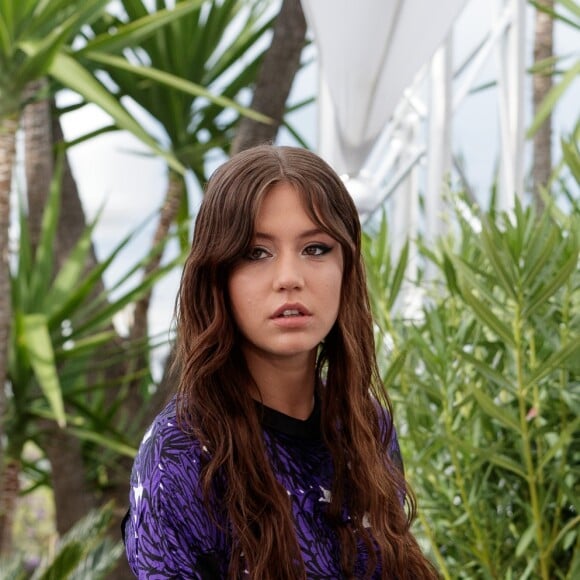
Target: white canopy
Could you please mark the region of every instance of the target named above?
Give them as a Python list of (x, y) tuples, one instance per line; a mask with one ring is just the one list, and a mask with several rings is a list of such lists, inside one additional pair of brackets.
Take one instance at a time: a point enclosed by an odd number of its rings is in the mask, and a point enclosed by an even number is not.
[[(427, 63), (446, 36), (466, 0), (447, 0), (440, 2), (427, 0), (302, 0), (304, 11), (318, 49), (321, 81), (332, 105), (332, 111), (322, 110), (321, 116), (333, 115), (334, 135), (326, 139), (322, 135), (319, 151), (340, 173), (356, 175), (392, 114), (405, 89), (422, 66)], [(326, 124), (323, 131), (333, 130)]]

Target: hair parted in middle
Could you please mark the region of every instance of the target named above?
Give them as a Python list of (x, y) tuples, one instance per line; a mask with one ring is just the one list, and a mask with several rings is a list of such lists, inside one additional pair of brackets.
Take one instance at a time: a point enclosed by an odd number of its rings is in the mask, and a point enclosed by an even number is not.
[[(228, 279), (235, 265), (246, 256), (252, 245), (255, 221), (265, 196), (278, 183), (288, 183), (300, 194), (306, 213), (317, 226), (341, 245), (344, 265), (339, 312), (335, 324), (319, 349), (316, 370), (321, 409), (322, 436), (331, 454), (335, 471), (328, 516), (331, 522), (339, 522), (345, 506), (351, 518), (351, 526), (336, 525), (341, 544), (341, 562), (346, 577), (352, 576), (357, 552), (357, 538), (363, 541), (369, 553), (369, 575), (379, 562), (383, 578), (436, 578), (435, 572), (421, 552), (409, 528), (415, 513), (415, 501), (399, 468), (388, 458), (393, 428), (390, 418), (386, 422), (386, 433), (381, 433), (380, 411), (376, 399), (383, 401), (392, 415), (391, 405), (381, 386), (375, 355), (373, 328), (361, 250), (361, 228), (356, 208), (341, 179), (327, 163), (311, 152), (300, 148), (262, 145), (237, 154), (215, 171), (210, 179), (196, 221), (192, 246), (183, 271), (176, 308), (177, 332), (177, 362), (181, 371), (177, 395), (177, 411), (180, 425), (208, 448), (209, 456), (201, 474), (205, 498), (210, 498), (217, 476), (225, 482), (223, 502), (231, 525), (233, 546), (229, 575), (238, 579), (245, 567), (253, 578), (278, 580), (306, 578), (292, 519), (291, 504), (285, 489), (278, 483), (268, 461), (256, 406), (248, 388), (253, 382), (240, 349), (240, 337), (231, 312), (228, 295)], [(405, 496), (408, 510), (400, 501)], [(371, 528), (362, 524), (368, 518)]]

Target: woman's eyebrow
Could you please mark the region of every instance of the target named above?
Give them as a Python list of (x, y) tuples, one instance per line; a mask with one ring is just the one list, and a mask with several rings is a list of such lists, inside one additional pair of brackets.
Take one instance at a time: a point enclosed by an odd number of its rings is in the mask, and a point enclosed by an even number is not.
[[(297, 237), (300, 238), (306, 238), (318, 235), (330, 235), (324, 231), (319, 228), (313, 228), (300, 233)], [(256, 239), (274, 240), (279, 236), (267, 232), (263, 232), (257, 231), (259, 232), (255, 232), (254, 237)]]

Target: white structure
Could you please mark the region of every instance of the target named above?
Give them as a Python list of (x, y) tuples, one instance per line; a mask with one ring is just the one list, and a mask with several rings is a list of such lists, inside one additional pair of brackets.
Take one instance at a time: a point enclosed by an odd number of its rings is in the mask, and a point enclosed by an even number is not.
[[(487, 0), (487, 7), (492, 11), (488, 33), (462, 69), (462, 84), (453, 83), (452, 56), (453, 24), (469, 0), (356, 0), (301, 0), (318, 52), (320, 85), (319, 106), (319, 152), (344, 176), (363, 220), (368, 218), (392, 195), (391, 221), (398, 228), (392, 239), (415, 238), (419, 227), (428, 242), (438, 234), (443, 224), (442, 188), (452, 168), (451, 123), (454, 114), (476, 82), (482, 69), (495, 54), (497, 58), (498, 107), (500, 142), (497, 146), (502, 165), (497, 209), (510, 209), (523, 190), (524, 96), (524, 22), (525, 0)], [(425, 183), (425, 219), (419, 225), (419, 167)]]

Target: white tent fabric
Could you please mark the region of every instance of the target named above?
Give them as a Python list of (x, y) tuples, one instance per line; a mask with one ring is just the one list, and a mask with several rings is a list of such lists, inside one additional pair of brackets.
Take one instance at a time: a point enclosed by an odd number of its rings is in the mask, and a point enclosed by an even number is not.
[(304, 11), (318, 49), (321, 81), (332, 105), (332, 111), (321, 111), (322, 118), (333, 117), (334, 133), (325, 150), (319, 146), (319, 152), (341, 173), (356, 175), (393, 112), (404, 91), (410, 84), (422, 65), (426, 64), (446, 36), (466, 0), (447, 0), (440, 2), (428, 0), (302, 0)]

